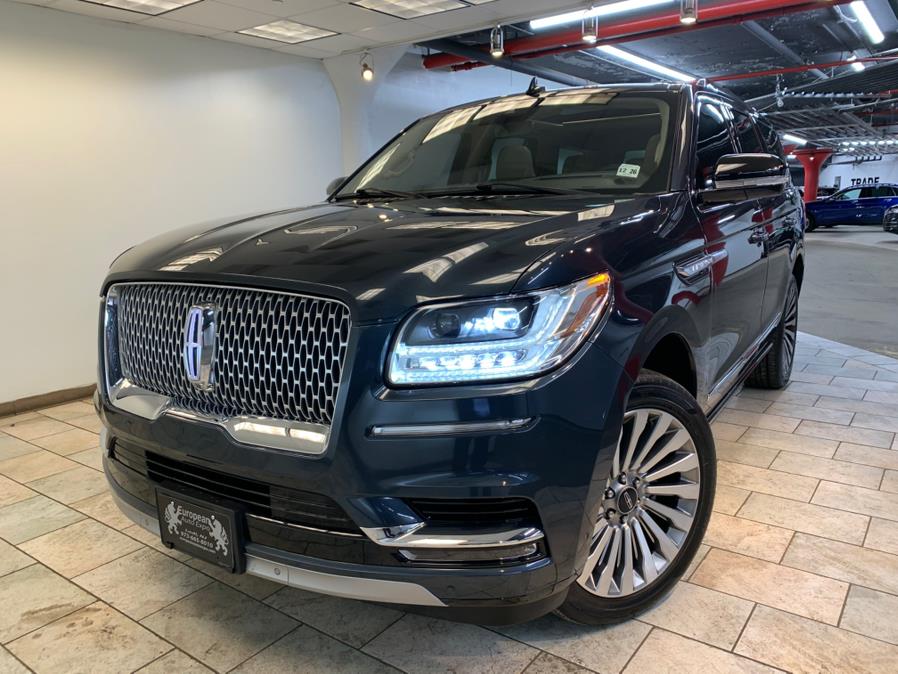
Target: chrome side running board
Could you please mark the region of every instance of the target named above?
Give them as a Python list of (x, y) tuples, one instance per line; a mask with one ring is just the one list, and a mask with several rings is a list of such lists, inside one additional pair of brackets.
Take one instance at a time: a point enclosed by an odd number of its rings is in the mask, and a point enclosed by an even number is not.
[(761, 335), (757, 338), (723, 377), (717, 382), (708, 395), (706, 413), (714, 409), (727, 394), (733, 389), (735, 382), (739, 381), (739, 376), (744, 374), (744, 369), (759, 353), (765, 342), (778, 326), (780, 319), (778, 318), (765, 328)]

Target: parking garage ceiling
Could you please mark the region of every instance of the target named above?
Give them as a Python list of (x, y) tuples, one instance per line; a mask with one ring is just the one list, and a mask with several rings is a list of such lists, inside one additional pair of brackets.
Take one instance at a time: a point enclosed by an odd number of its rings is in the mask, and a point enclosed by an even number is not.
[[(568, 85), (646, 80), (704, 79), (749, 101), (782, 131), (806, 139), (810, 147), (821, 145), (864, 156), (898, 151), (898, 0), (698, 0), (609, 0), (590, 2), (563, 0), (99, 0), (19, 0), (31, 4), (210, 37), (315, 58), (355, 53), (390, 45), (416, 44), (421, 47), (424, 68), (464, 70), (491, 65), (517, 70)], [(499, 25), (505, 52), (500, 59), (489, 55), (490, 37)], [(681, 22), (683, 5), (698, 4), (698, 21), (687, 25)], [(584, 31), (596, 30), (596, 41), (584, 41)], [(597, 14), (594, 24), (581, 22), (583, 14)], [(568, 13), (568, 21), (551, 18)], [(659, 75), (657, 65), (669, 70)]]
[[(898, 38), (898, 1), (868, 0), (864, 2), (788, 0), (780, 1), (754, 0), (699, 2), (698, 21), (691, 26), (679, 23), (680, 1), (652, 0), (618, 13), (609, 11), (598, 19), (598, 39), (592, 43), (583, 42), (590, 32), (589, 23), (571, 22), (547, 28), (527, 21), (503, 26), (504, 55), (501, 59), (471, 58), (488, 47), (491, 31), (482, 30), (423, 45), (441, 53), (424, 58), (425, 66), (465, 70), (489, 62), (513, 69), (534, 68), (567, 84), (572, 78), (594, 83), (657, 79), (704, 79), (747, 100), (782, 131), (807, 140), (809, 147), (820, 145), (863, 156), (898, 152)], [(858, 16), (866, 8), (876, 27), (872, 29)], [(658, 74), (651, 66), (661, 65), (676, 72)], [(599, 7), (626, 7), (628, 3), (606, 2)]]

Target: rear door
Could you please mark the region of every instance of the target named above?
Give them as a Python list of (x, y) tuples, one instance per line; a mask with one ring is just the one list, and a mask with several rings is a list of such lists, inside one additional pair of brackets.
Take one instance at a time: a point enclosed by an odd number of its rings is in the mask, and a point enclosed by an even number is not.
[(707, 243), (706, 253), (713, 261), (711, 268), (711, 328), (708, 348), (709, 376), (716, 383), (709, 402), (715, 405), (739, 371), (761, 331), (761, 315), (766, 285), (767, 267), (762, 226), (754, 220), (759, 206), (756, 200), (736, 201), (720, 204), (706, 204), (701, 201), (700, 192), (712, 186), (713, 171), (719, 157), (737, 152), (732, 125), (733, 113), (729, 104), (710, 97), (700, 96), (696, 135), (695, 162), (695, 186), (699, 193), (696, 204)]
[(871, 194), (865, 198), (863, 189), (860, 202), (860, 221), (865, 225), (881, 225), (883, 221), (886, 208), (890, 203), (893, 192), (893, 187), (882, 185), (884, 186), (875, 186), (864, 189)]

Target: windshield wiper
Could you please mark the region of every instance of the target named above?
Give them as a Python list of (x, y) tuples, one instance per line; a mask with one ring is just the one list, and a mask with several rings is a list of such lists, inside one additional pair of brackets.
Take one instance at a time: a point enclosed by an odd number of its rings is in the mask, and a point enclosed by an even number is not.
[(523, 183), (507, 182), (491, 182), (465, 186), (453, 189), (427, 191), (422, 195), (427, 197), (440, 196), (485, 194), (541, 194), (566, 195), (582, 193), (581, 191), (546, 187)]
[(413, 199), (420, 198), (421, 194), (388, 189), (374, 188), (361, 188), (354, 192), (336, 195), (335, 200), (354, 199), (362, 198), (365, 199), (391, 198), (392, 199)]

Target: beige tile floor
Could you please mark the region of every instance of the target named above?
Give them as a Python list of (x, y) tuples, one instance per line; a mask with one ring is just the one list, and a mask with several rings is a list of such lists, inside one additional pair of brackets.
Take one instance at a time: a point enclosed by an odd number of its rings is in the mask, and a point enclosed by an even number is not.
[(247, 576), (233, 577), (163, 548), (153, 536), (132, 525), (113, 506), (100, 470), (96, 420), (89, 402), (81, 401), (0, 420), (0, 672), (48, 672), (342, 672), (586, 672), (896, 672), (898, 666), (898, 360), (802, 334), (792, 384), (783, 392), (744, 389), (714, 423), (720, 458), (718, 496), (706, 540), (692, 569), (665, 602), (634, 621), (604, 629), (576, 626), (550, 616), (526, 625), (492, 628), (449, 623), (378, 606), (306, 593)]

